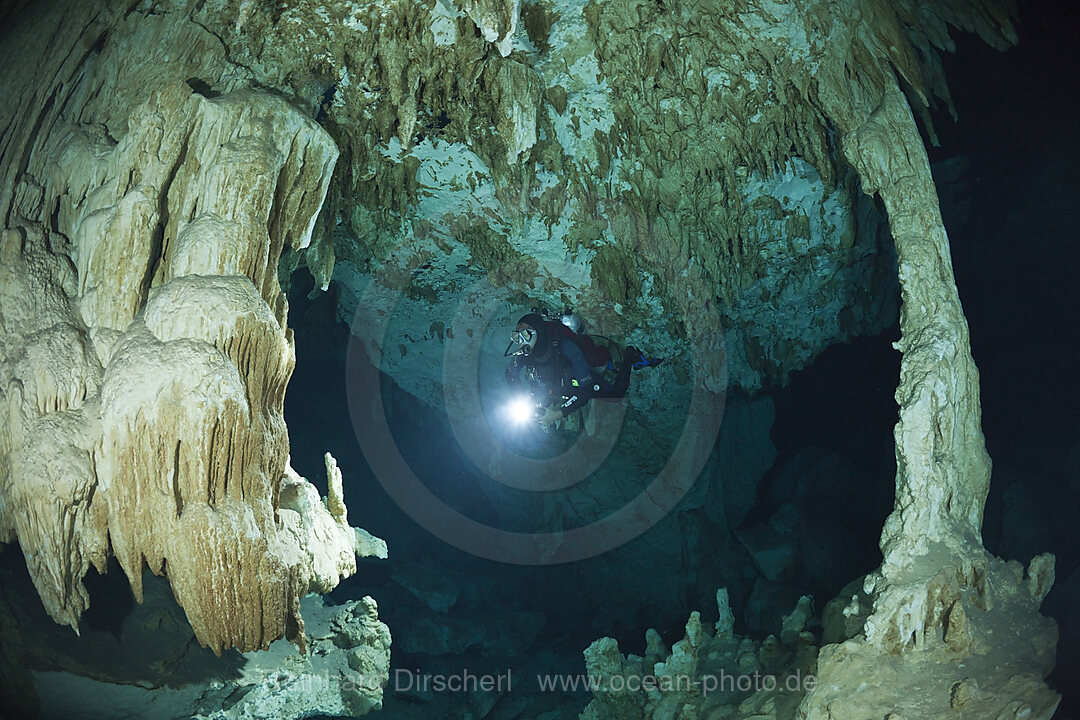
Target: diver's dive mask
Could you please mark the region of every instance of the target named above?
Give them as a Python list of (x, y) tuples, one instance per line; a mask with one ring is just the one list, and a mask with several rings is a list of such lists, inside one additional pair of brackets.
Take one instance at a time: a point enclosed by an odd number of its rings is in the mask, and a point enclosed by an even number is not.
[(529, 355), (536, 344), (538, 334), (536, 330), (530, 327), (526, 327), (513, 330), (511, 334), (511, 341), (504, 353), (504, 357), (514, 355)]

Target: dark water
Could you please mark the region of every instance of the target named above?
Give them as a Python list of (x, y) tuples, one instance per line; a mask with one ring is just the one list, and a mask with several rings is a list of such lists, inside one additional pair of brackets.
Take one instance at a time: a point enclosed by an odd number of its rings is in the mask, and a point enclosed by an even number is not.
[(1080, 105), (1080, 64), (1075, 51), (1080, 32), (1080, 8), (1073, 2), (1020, 3), (1020, 44), (1002, 55), (971, 36), (958, 36), (956, 56), (945, 57), (945, 70), (960, 119), (956, 125), (941, 112), (936, 120), (942, 148), (930, 151), (932, 161), (963, 155), (970, 161), (957, 202), (942, 205), (951, 241), (957, 284), (971, 331), (972, 352), (981, 373), (984, 432), (994, 468), (984, 527), (985, 544), (995, 554), (1027, 562), (1032, 555), (1049, 550), (1057, 556), (1057, 580), (1042, 609), (1058, 621), (1061, 632), (1058, 666), (1050, 681), (1066, 695), (1056, 717), (1076, 717), (1080, 711), (1080, 598), (1080, 532), (1076, 520), (1080, 497), (1080, 425), (1076, 413), (1080, 392), (1077, 358), (1080, 353), (1080, 326), (1075, 317), (1080, 301), (1076, 272), (1080, 262), (1080, 181), (1075, 167), (1080, 159), (1080, 132), (1076, 120)]

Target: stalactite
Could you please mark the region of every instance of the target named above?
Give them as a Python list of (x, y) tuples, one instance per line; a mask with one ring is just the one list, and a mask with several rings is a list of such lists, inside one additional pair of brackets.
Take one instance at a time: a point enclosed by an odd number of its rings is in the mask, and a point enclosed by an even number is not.
[[(90, 599), (82, 581), (91, 565), (103, 572), (110, 547), (141, 601), (144, 568), (166, 575), (200, 642), (219, 653), (225, 648), (256, 649), (284, 636), (305, 646), (299, 598), (314, 588), (326, 592), (355, 570), (354, 551), (378, 552), (377, 543), (360, 543), (345, 519), (338, 474), (334, 516), (321, 504), (313, 487), (288, 469), (288, 436), (282, 416), (284, 394), (295, 358), (276, 267), (281, 249), (307, 246), (339, 152), (328, 134), (284, 101), (269, 94), (242, 90), (211, 98), (193, 92), (190, 83), (172, 82), (148, 89), (115, 140), (78, 120), (87, 107), (27, 106), (2, 139), (29, 158), (23, 167), (2, 166), (11, 189), (0, 197), (10, 219), (0, 244), (0, 333), (3, 337), (0, 373), (6, 421), (0, 431), (0, 537), (19, 540), (33, 580), (51, 617), (76, 629)], [(57, 92), (93, 98), (98, 79), (83, 67), (66, 67), (70, 85), (52, 76)], [(279, 509), (282, 483), (295, 495), (315, 493), (315, 500)], [(41, 120), (23, 125), (36, 112)]]

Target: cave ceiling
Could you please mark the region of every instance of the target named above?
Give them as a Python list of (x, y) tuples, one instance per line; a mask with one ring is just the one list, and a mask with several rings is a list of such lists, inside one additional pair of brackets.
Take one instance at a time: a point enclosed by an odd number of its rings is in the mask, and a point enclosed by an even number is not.
[[(531, 305), (577, 308), (592, 330), (648, 346), (672, 360), (676, 382), (690, 377), (687, 338), (721, 336), (727, 353), (726, 382), (752, 391), (785, 379), (832, 343), (880, 329), (896, 320), (896, 285), (887, 226), (836, 149), (837, 130), (872, 108), (887, 78), (896, 73), (931, 137), (927, 103), (950, 104), (937, 53), (952, 48), (946, 24), (977, 32), (1000, 47), (1013, 35), (1008, 17), (994, 7), (963, 3), (695, 2), (432, 2), (156, 2), (86, 5), (87, 32), (99, 31), (99, 53), (89, 59), (81, 114), (113, 138), (123, 137), (133, 108), (148, 89), (183, 80), (208, 97), (255, 85), (282, 94), (327, 129), (342, 153), (308, 248), (284, 256), (281, 274), (307, 264), (322, 289), (336, 280), (342, 320), (362, 326), (366, 316), (394, 311), (396, 339), (376, 339), (384, 368), (408, 391), (435, 404), (443, 342), (461, 308), (502, 304), (487, 320), (495, 327)], [(124, 77), (99, 71), (124, 66)]]

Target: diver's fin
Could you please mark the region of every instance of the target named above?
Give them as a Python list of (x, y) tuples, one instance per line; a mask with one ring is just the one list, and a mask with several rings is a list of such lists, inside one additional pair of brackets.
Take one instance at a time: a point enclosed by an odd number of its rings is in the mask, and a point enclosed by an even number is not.
[(654, 367), (659, 365), (663, 362), (664, 358), (647, 358), (642, 351), (632, 345), (627, 348), (627, 360), (632, 362), (631, 367), (635, 369), (639, 369), (647, 367)]

